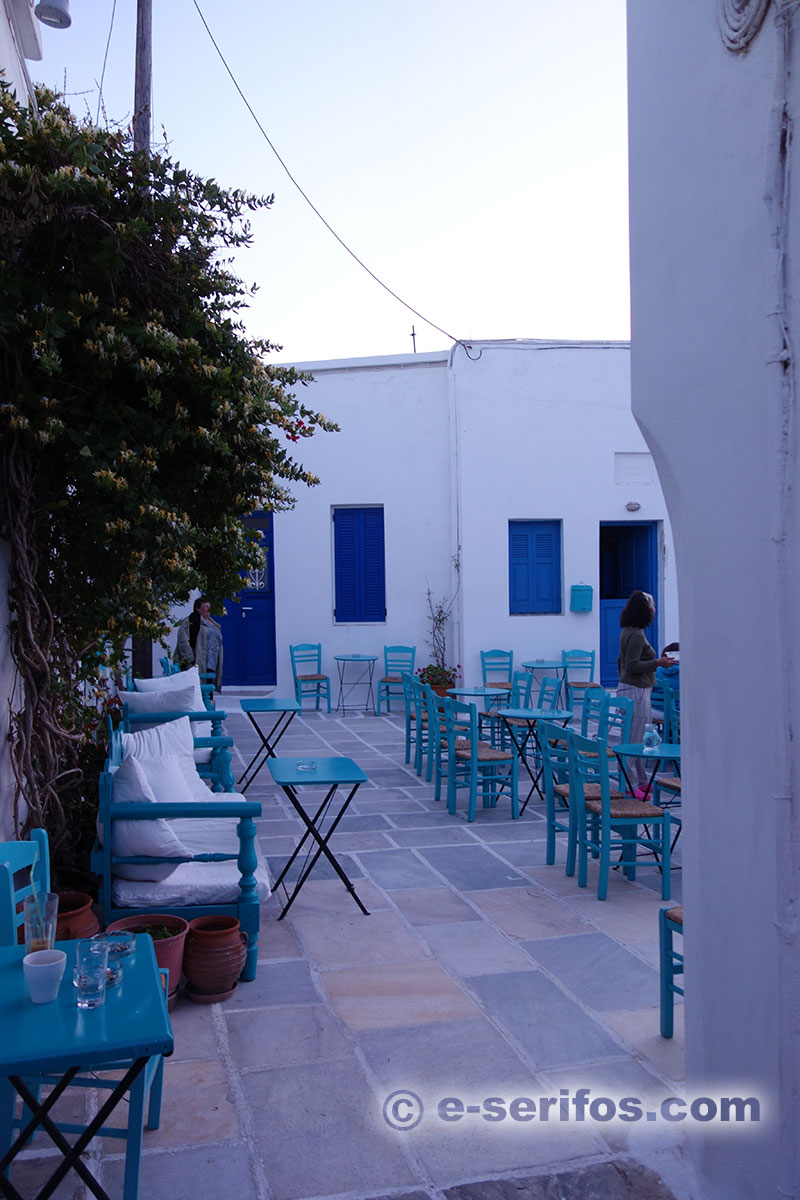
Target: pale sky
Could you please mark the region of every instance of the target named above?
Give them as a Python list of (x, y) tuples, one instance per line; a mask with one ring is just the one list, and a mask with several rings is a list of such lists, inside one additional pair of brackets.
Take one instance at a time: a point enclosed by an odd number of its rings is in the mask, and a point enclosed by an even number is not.
[[(339, 236), (392, 290), (454, 338), (625, 339), (629, 337), (625, 28), (624, 0), (419, 0), (200, 0), (199, 6), (242, 90), (291, 173)], [(452, 341), (409, 312), (373, 281), (338, 244), (291, 183), (250, 116), (208, 37), (192, 0), (153, 0), (153, 143), (169, 139), (171, 156), (189, 169), (231, 187), (276, 196), (273, 207), (253, 220), (254, 246), (237, 260), (237, 274), (260, 288), (244, 318), (249, 332), (284, 346), (274, 360), (288, 362), (412, 353), (411, 327), (416, 326), (418, 351), (446, 349)], [(114, 0), (71, 0), (72, 28), (62, 32), (42, 27), (44, 60), (28, 64), (33, 79), (65, 89), (74, 112), (95, 115)], [(136, 1), (117, 0), (102, 94), (109, 121), (129, 121), (132, 113)]]

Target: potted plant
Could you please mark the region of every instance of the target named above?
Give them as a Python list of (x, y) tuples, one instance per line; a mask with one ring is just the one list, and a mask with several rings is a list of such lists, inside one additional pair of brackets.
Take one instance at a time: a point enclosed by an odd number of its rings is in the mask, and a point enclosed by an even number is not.
[(436, 662), (417, 669), (416, 673), (421, 683), (430, 685), (435, 694), (446, 695), (448, 689), (453, 687), (460, 673), (460, 664), (452, 667)]
[(177, 999), (177, 993), (182, 971), (184, 945), (190, 924), (183, 918), (174, 914), (137, 913), (114, 921), (109, 924), (106, 931), (126, 930), (135, 933), (148, 933), (153, 940), (156, 959), (159, 967), (169, 969), (168, 991), (168, 1006), (171, 1012)]

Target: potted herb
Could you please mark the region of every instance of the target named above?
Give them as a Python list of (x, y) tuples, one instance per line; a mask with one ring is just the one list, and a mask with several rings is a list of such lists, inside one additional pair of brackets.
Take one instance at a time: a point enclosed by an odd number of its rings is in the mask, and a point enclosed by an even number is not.
[(162, 914), (140, 913), (115, 920), (108, 925), (106, 931), (126, 930), (135, 933), (147, 933), (152, 937), (158, 967), (169, 969), (168, 993), (170, 1010), (174, 1007), (177, 997), (178, 986), (181, 978), (185, 939), (189, 928), (189, 923), (183, 917), (167, 913)]

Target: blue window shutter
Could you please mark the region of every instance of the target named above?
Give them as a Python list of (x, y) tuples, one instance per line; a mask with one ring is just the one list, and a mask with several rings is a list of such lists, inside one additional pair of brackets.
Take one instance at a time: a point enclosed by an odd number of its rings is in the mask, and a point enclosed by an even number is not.
[(385, 583), (384, 526), (382, 506), (366, 508), (343, 508), (334, 510), (335, 621), (340, 622), (385, 621), (386, 612)]
[(562, 612), (561, 593), (561, 530), (559, 521), (510, 521), (509, 527), (509, 613), (558, 613)]

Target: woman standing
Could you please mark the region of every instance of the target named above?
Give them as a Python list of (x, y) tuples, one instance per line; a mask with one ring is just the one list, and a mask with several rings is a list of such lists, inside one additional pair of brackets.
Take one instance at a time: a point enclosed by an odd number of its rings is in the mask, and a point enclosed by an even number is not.
[[(635, 703), (630, 738), (635, 744), (642, 741), (645, 726), (651, 719), (651, 695), (657, 668), (673, 666), (675, 660), (666, 655), (656, 659), (655, 651), (644, 636), (644, 630), (654, 619), (656, 610), (653, 597), (648, 593), (638, 590), (633, 592), (620, 616), (621, 631), (618, 663), (619, 683), (617, 695), (630, 697)], [(637, 786), (636, 797), (644, 798), (648, 775), (643, 759), (630, 759), (631, 774)]]
[(223, 659), (222, 632), (220, 625), (210, 617), (211, 604), (204, 595), (194, 602), (193, 612), (179, 624), (176, 651), (178, 660), (189, 665), (196, 664), (201, 672), (210, 672), (214, 674), (216, 691), (221, 691)]

